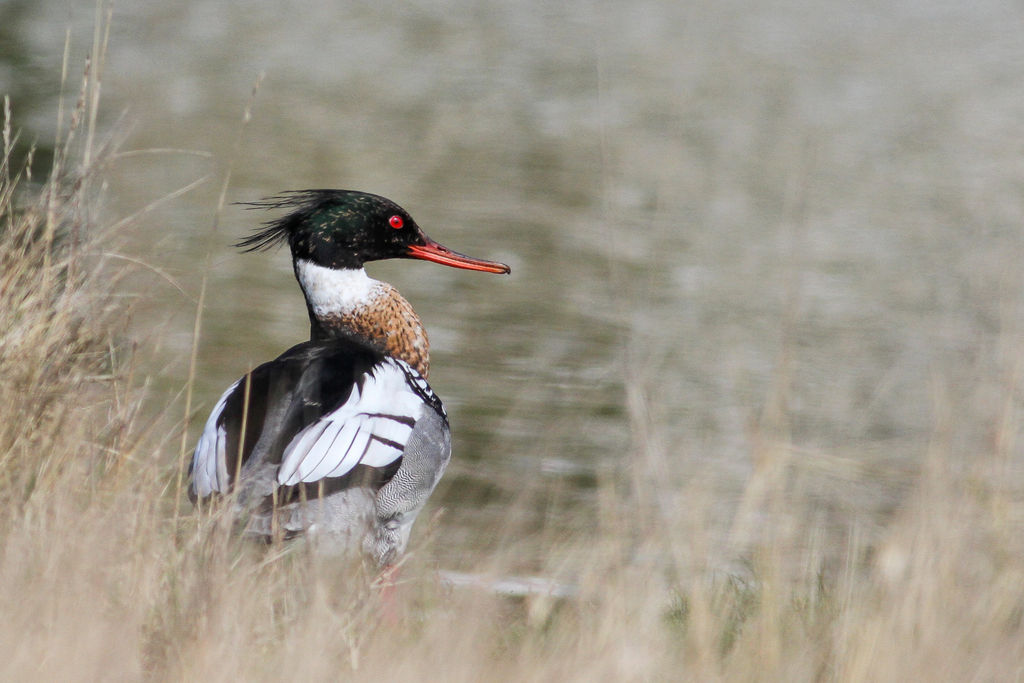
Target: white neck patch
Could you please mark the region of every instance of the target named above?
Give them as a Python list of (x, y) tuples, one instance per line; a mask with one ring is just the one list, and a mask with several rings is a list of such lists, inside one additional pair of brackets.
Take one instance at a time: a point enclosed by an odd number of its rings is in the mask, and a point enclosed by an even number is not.
[(382, 283), (369, 277), (363, 268), (353, 269), (333, 269), (317, 265), (307, 260), (299, 259), (296, 263), (296, 271), (299, 282), (314, 313), (318, 318), (352, 312), (368, 306), (379, 294)]

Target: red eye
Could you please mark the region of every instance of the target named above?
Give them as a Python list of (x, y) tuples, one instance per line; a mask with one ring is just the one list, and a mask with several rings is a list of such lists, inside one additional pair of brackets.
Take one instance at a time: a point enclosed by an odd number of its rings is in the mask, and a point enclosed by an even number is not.
[(399, 229), (403, 227), (404, 221), (402, 217), (398, 215), (392, 215), (389, 219), (389, 223), (391, 227), (395, 229)]

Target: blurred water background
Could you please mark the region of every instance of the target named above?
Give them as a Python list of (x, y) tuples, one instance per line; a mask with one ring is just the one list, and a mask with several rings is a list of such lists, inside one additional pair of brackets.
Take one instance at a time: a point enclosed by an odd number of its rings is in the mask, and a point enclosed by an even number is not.
[[(153, 418), (181, 423), (196, 303), (208, 253), (211, 261), (199, 356), (193, 436), (221, 391), (244, 371), (307, 337), (306, 313), (285, 252), (242, 256), (230, 245), (266, 217), (229, 204), (215, 221), (222, 180), (231, 168), (227, 202), (248, 201), (290, 189), (337, 187), (382, 193), (406, 207), (430, 236), (457, 251), (510, 263), (513, 275), (501, 278), (409, 261), (370, 264), (371, 275), (395, 284), (422, 314), (433, 344), (431, 383), (449, 407), (456, 455), (435, 499), (438, 563), (453, 569), (498, 549), (511, 549), (524, 571), (537, 569), (542, 542), (597, 529), (602, 492), (628, 479), (635, 458), (662, 457), (674, 465), (660, 482), (636, 482), (659, 497), (711, 499), (709, 527), (735, 540), (773, 521), (759, 515), (743, 520), (736, 510), (765, 438), (783, 438), (794, 446), (791, 476), (814, 493), (807, 513), (836, 528), (869, 532), (900, 500), (904, 484), (926, 453), (941, 415), (988, 416), (1007, 394), (999, 378), (1016, 377), (1020, 344), (1024, 198), (1024, 5), (1008, 2), (602, 1), (246, 2), (136, 0), (116, 4), (102, 74), (105, 133), (120, 150), (106, 169), (103, 214), (117, 219), (146, 209), (110, 250), (143, 262), (126, 295), (137, 299), (133, 330)], [(22, 147), (36, 141), (39, 169), (51, 152), (66, 32), (73, 66), (91, 49), (97, 7), (83, 0), (6, 0), (0, 4), (0, 93), (9, 93)], [(982, 416), (947, 436), (966, 451), (992, 438), (997, 426)], [(81, 74), (71, 70), (63, 98), (73, 105)], [(181, 196), (167, 196), (206, 177)]]

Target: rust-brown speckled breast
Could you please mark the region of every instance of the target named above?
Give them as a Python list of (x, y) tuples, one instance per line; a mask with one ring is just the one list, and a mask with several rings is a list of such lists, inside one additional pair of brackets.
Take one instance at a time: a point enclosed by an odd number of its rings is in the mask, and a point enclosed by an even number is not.
[(395, 288), (385, 283), (381, 283), (380, 295), (371, 303), (354, 311), (331, 315), (327, 320), (321, 320), (328, 327), (341, 327), (366, 338), (384, 349), (387, 354), (406, 362), (426, 378), (429, 371), (429, 343), (423, 324), (409, 302), (401, 296)]

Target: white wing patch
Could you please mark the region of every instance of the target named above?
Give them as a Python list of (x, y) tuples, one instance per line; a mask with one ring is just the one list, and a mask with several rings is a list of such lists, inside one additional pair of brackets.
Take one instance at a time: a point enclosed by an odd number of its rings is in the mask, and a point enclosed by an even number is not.
[(299, 432), (285, 448), (278, 474), (278, 483), (287, 486), (317, 481), (326, 477), (341, 477), (360, 464), (382, 468), (401, 457), (414, 425), (426, 407), (422, 397), (406, 383), (409, 377), (425, 388), (426, 383), (404, 362), (388, 358), (364, 376), (361, 390), (357, 385), (345, 403)]
[(236, 389), (242, 380), (240, 379), (225, 391), (212, 411), (203, 429), (193, 455), (191, 490), (197, 497), (203, 498), (217, 492), (226, 492), (229, 482), (226, 461), (226, 430), (217, 424), (228, 398)]

